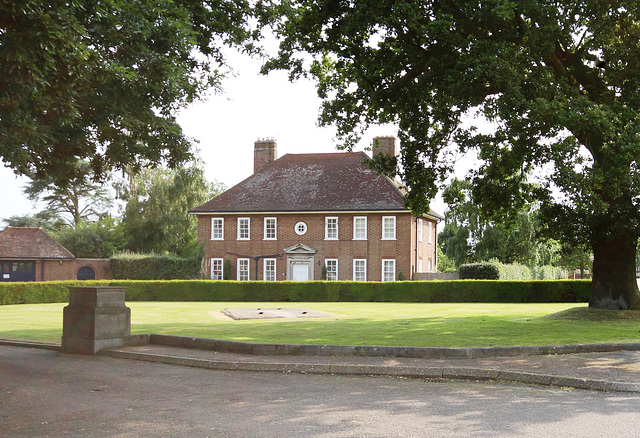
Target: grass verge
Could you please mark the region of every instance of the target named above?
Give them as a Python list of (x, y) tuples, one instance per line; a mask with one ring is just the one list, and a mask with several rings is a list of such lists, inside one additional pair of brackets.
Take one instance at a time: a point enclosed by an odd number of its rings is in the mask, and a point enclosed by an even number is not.
[[(456, 304), (352, 303), (265, 303), (183, 302), (127, 302), (132, 311), (132, 333), (156, 333), (262, 343), (404, 346), (429, 347), (478, 347), (524, 345), (549, 345), (624, 342), (640, 342), (640, 312), (608, 311), (592, 309), (575, 303), (557, 304)], [(62, 309), (66, 304), (0, 305), (0, 338), (59, 343), (62, 335)], [(233, 321), (221, 316), (221, 309), (243, 307), (300, 307), (334, 313), (336, 317), (311, 319), (276, 319)]]

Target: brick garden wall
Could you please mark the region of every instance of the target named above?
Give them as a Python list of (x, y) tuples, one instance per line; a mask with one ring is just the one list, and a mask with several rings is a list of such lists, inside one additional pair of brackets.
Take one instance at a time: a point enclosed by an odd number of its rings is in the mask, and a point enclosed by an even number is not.
[[(36, 281), (53, 281), (76, 280), (78, 271), (83, 267), (88, 266), (93, 269), (97, 280), (104, 279), (111, 279), (111, 274), (109, 264), (109, 259), (78, 259), (56, 260), (47, 260), (36, 260)], [(44, 279), (43, 276), (42, 263), (44, 262)]]

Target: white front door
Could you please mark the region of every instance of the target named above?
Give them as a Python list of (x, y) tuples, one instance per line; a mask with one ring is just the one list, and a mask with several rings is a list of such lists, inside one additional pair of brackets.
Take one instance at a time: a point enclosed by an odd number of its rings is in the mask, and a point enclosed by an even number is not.
[(309, 264), (297, 263), (292, 264), (292, 281), (309, 281)]

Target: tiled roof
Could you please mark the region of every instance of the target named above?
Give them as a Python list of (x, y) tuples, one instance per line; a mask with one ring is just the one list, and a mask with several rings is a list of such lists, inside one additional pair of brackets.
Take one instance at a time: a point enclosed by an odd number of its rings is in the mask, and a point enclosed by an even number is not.
[(49, 259), (71, 259), (76, 257), (74, 255), (40, 228), (26, 227), (15, 227), (9, 226), (0, 232), (0, 258), (40, 259), (44, 258)]
[(365, 211), (382, 211), (405, 210), (404, 199), (399, 189), (390, 179), (380, 175), (362, 164), (367, 155), (363, 152), (347, 153), (297, 154), (287, 154), (272, 163), (235, 186), (204, 204), (191, 210), (192, 213), (259, 212)]

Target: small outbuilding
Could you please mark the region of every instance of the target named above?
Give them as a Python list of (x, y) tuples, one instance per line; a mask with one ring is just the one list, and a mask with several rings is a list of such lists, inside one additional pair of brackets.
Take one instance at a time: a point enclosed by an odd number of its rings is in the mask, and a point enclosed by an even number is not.
[(9, 226), (0, 232), (0, 281), (5, 282), (28, 281), (49, 281), (103, 279), (110, 279), (109, 259), (83, 259), (77, 258), (68, 250), (40, 228), (30, 227), (15, 227)]

